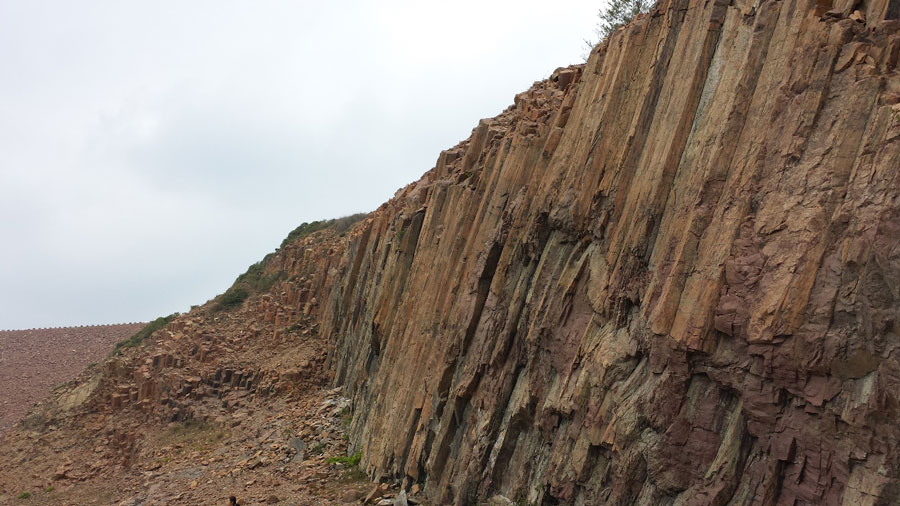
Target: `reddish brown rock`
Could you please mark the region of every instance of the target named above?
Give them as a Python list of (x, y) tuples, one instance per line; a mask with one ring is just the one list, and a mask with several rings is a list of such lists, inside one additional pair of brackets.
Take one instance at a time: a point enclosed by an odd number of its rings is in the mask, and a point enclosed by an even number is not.
[(323, 302), (322, 329), (336, 340), (330, 364), (354, 401), (353, 431), (370, 474), (422, 483), (436, 501), (460, 504), (495, 493), (545, 504), (891, 504), (898, 494), (900, 389), (900, 291), (900, 122), (892, 108), (900, 82), (897, 71), (898, 33), (892, 1), (828, 5), (829, 15), (804, 2), (728, 3), (664, 1), (594, 51), (586, 66), (562, 70), (516, 97), (515, 105), (496, 118), (482, 121), (467, 141), (441, 155), (435, 168), (386, 204), (349, 237), (334, 272), (312, 293)]
[(141, 322), (115, 325), (98, 325), (5, 331), (0, 331), (0, 407), (0, 435), (26, 413), (32, 404), (47, 396), (53, 387), (73, 379), (89, 364), (101, 361), (107, 357), (117, 342), (128, 339), (144, 326)]
[[(91, 398), (93, 410), (155, 422), (209, 417), (211, 402), (223, 424), (252, 432), (253, 413), (242, 403), (277, 398), (309, 402), (304, 392), (329, 380), (352, 399), (352, 410), (341, 404), (322, 405), (315, 416), (351, 414), (349, 451), (360, 450), (366, 475), (395, 484), (421, 484), (432, 503), (461, 505), (492, 497), (539, 504), (775, 506), (780, 505), (886, 505), (900, 502), (900, 179), (900, 124), (896, 109), (900, 85), (900, 4), (895, 0), (848, 2), (664, 0), (593, 51), (586, 65), (560, 69), (522, 94), (499, 116), (479, 122), (469, 139), (440, 154), (436, 166), (349, 231), (324, 230), (283, 246), (262, 264), (277, 284), (235, 309), (215, 314), (208, 305), (174, 321), (142, 348), (105, 363)], [(128, 466), (140, 441), (113, 432), (114, 449)], [(327, 442), (328, 432), (311, 423), (298, 436)], [(309, 485), (325, 478), (297, 473)], [(366, 500), (379, 500), (386, 490), (377, 489)]]

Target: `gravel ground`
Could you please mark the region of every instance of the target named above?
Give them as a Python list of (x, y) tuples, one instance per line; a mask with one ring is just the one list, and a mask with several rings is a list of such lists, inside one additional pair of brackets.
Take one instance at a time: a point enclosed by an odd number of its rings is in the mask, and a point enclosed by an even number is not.
[(91, 363), (98, 362), (109, 354), (116, 342), (126, 339), (138, 331), (145, 324), (141, 323), (127, 324), (6, 331), (0, 331), (0, 435), (24, 415), (33, 404), (47, 396), (53, 387), (72, 379)]

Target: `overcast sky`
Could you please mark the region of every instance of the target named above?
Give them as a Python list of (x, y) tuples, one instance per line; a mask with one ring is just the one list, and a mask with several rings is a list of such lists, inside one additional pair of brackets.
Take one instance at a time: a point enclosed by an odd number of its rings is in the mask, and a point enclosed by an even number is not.
[(0, 295), (0, 329), (139, 321), (186, 309), (223, 292), (246, 267), (277, 247), (287, 233), (302, 222), (372, 210), (433, 165), (440, 151), (467, 137), (479, 118), (494, 116), (512, 103), (513, 96), (559, 67), (581, 60), (583, 38), (591, 36), (599, 1), (341, 1), (82, 1), (0, 0)]

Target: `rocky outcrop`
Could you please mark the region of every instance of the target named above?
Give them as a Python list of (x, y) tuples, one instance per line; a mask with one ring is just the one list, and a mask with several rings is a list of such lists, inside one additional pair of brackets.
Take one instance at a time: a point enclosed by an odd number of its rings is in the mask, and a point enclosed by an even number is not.
[(516, 98), (515, 105), (496, 118), (481, 121), (468, 140), (441, 154), (434, 169), (405, 189), (344, 238), (311, 294), (321, 302), (321, 332), (332, 339), (331, 365), (354, 405), (353, 436), (368, 473), (422, 484), (437, 502), (462, 504), (497, 493), (539, 504), (805, 505), (896, 504), (900, 499), (900, 327), (900, 122), (899, 29), (897, 1), (714, 1), (666, 0), (597, 48), (583, 67), (564, 68)]
[[(208, 306), (172, 323), (145, 348), (107, 362), (93, 406), (104, 411), (137, 408), (169, 420), (191, 415), (192, 401), (239, 394), (266, 396), (330, 380), (352, 399), (351, 451), (362, 450), (362, 465), (371, 478), (399, 478), (408, 489), (422, 489), (438, 504), (466, 504), (495, 495), (494, 503), (649, 505), (884, 505), (900, 503), (900, 194), (900, 2), (896, 0), (711, 0), (664, 0), (593, 51), (587, 64), (558, 70), (515, 98), (515, 104), (495, 118), (481, 121), (467, 140), (441, 154), (434, 168), (345, 233), (326, 229), (286, 244), (260, 266), (275, 287), (246, 301), (238, 312), (216, 313)], [(327, 366), (327, 372), (305, 379), (302, 363)], [(305, 343), (303, 353), (286, 360), (296, 343)]]

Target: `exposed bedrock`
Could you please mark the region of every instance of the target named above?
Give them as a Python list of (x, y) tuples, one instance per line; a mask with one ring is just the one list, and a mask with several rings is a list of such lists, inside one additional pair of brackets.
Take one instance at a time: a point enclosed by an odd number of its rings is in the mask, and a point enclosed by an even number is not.
[[(436, 166), (352, 228), (353, 218), (299, 227), (279, 249), (241, 277), (253, 290), (225, 305), (225, 297), (177, 318), (142, 344), (110, 358), (44, 410), (49, 413), (133, 410), (151, 423), (203, 416), (203, 403), (237, 389), (242, 396), (287, 396), (331, 381), (352, 399), (351, 452), (362, 451), (361, 465), (370, 476), (420, 485), (435, 504), (469, 505), (495, 495), (535, 505), (790, 506), (890, 506), (900, 501), (900, 0), (664, 0), (594, 50), (586, 64), (561, 69), (515, 97), (515, 103), (495, 118), (480, 121), (469, 139), (440, 154)], [(113, 433), (127, 464), (137, 432)]]
[[(339, 241), (310, 291), (320, 305), (320, 331), (334, 342), (329, 364), (354, 401), (353, 444), (362, 449), (367, 472), (421, 483), (438, 502), (464, 504), (495, 493), (542, 504), (747, 505), (884, 505), (900, 503), (900, 303), (900, 75), (900, 1), (665, 1), (595, 49), (586, 65), (561, 70), (516, 98), (515, 104), (496, 118), (481, 121), (468, 140), (441, 154), (436, 166)], [(277, 257), (288, 268), (292, 249)]]
[(333, 382), (352, 398), (351, 448), (361, 450), (367, 474), (421, 485), (436, 504), (466, 505), (495, 494), (532, 504), (709, 506), (900, 505), (900, 91), (900, 0), (733, 0), (662, 0), (652, 11), (616, 33), (581, 66), (563, 68), (515, 98), (515, 104), (495, 118), (481, 121), (467, 140), (441, 154), (435, 167), (349, 231), (323, 229), (287, 243), (259, 266), (275, 287), (254, 295), (235, 312), (216, 313), (210, 307), (172, 322), (148, 347), (110, 362), (95, 401), (103, 409), (138, 407), (167, 419), (189, 415), (190, 399), (240, 387), (264, 396), (308, 384), (302, 364), (227, 362), (234, 351), (304, 339), (318, 347), (303, 360), (326, 360)]

